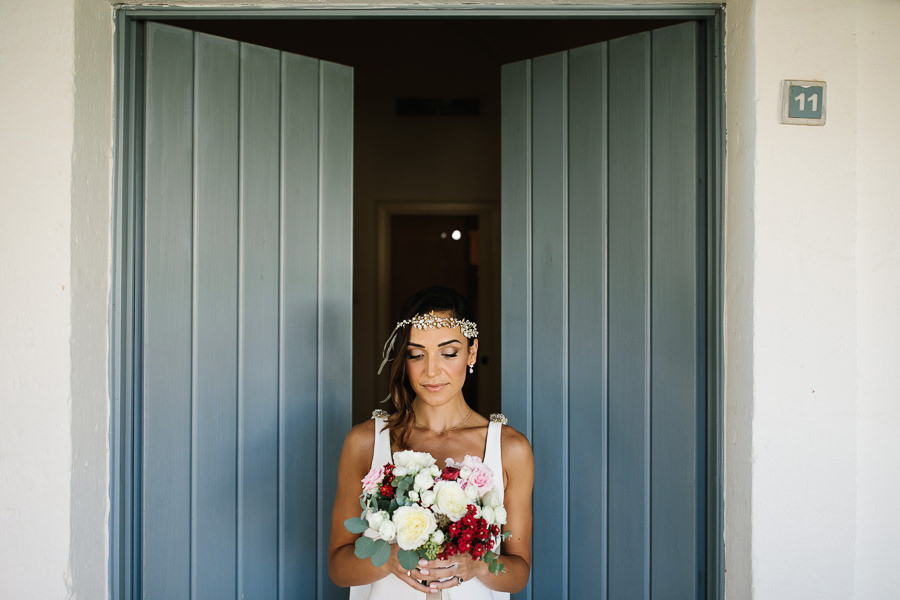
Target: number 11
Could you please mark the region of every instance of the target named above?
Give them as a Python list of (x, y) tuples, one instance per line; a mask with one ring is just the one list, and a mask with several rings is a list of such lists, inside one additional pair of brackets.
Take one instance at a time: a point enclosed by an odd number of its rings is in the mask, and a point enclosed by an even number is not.
[[(794, 101), (795, 100), (799, 102), (799, 107), (800, 111), (805, 111), (806, 95), (805, 93), (801, 93), (794, 97)], [(816, 113), (817, 110), (818, 98), (818, 94), (812, 94), (809, 98), (811, 105), (811, 110)]]

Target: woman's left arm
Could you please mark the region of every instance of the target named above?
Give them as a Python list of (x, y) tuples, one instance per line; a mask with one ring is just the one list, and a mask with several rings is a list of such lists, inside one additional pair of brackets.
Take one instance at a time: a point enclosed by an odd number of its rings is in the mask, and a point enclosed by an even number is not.
[(420, 561), (421, 578), (428, 581), (432, 589), (449, 588), (459, 584), (455, 579), (441, 582), (437, 580), (449, 577), (461, 577), (465, 580), (477, 577), (488, 587), (494, 590), (514, 593), (524, 589), (529, 577), (531, 558), (532, 512), (532, 492), (534, 476), (534, 466), (531, 448), (526, 437), (511, 427), (504, 426), (501, 441), (502, 460), (505, 478), (504, 505), (507, 511), (507, 522), (503, 529), (511, 532), (511, 536), (502, 544), (499, 561), (506, 568), (503, 574), (490, 574), (487, 563), (473, 560), (468, 554), (453, 557), (446, 561)]

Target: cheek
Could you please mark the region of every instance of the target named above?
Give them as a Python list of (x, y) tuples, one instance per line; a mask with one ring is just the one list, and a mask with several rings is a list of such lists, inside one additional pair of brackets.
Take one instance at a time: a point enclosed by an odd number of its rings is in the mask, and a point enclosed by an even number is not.
[(408, 379), (415, 381), (418, 375), (421, 370), (418, 365), (419, 364), (417, 361), (407, 360), (406, 363), (406, 370)]

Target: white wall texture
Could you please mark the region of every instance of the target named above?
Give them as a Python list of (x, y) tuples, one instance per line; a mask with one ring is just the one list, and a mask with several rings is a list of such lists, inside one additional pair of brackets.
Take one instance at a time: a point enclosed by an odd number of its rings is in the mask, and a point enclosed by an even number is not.
[(73, 0), (51, 0), (38, 6), (22, 2), (0, 2), (0, 262), (0, 524), (0, 598), (66, 598), (69, 575), (71, 444), (70, 425), (72, 405), (70, 345), (72, 286), (70, 245), (72, 233), (71, 209), (74, 78)]
[[(853, 598), (856, 503), (856, 276), (856, 92), (855, 3), (842, 0), (756, 0), (756, 166), (754, 176), (753, 408), (752, 499), (752, 561), (754, 598), (841, 599)], [(781, 125), (781, 82), (785, 79), (815, 79), (827, 81), (827, 123), (824, 127)]]
[[(898, 369), (900, 358), (900, 246), (892, 226), (899, 220), (897, 151), (900, 121), (889, 112), (900, 87), (895, 63), (899, 53), (900, 6), (893, 0), (729, 0), (727, 8), (727, 45), (726, 353), (726, 578), (728, 599), (895, 598), (900, 585), (892, 565), (900, 549), (900, 503)], [(109, 476), (108, 309), (110, 279), (113, 88), (112, 8), (110, 0), (49, 0), (40, 4), (0, 1), (0, 282), (0, 598), (106, 598)], [(825, 79), (828, 83), (828, 124), (822, 128), (779, 124), (781, 79)], [(507, 4), (552, 4), (519, 0)]]
[(900, 572), (897, 568), (900, 550), (900, 369), (897, 362), (900, 357), (900, 216), (900, 119), (893, 100), (900, 96), (900, 72), (896, 65), (900, 52), (900, 37), (896, 34), (900, 21), (900, 3), (893, 0), (865, 0), (859, 3), (856, 30), (858, 49), (857, 62), (858, 102), (857, 199), (857, 371), (859, 382), (857, 397), (857, 476), (856, 599), (877, 600), (900, 597)]

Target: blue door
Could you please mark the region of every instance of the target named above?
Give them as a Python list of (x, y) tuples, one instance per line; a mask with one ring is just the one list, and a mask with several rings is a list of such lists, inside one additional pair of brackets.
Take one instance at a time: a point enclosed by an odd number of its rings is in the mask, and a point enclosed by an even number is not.
[(321, 598), (341, 597), (326, 575), (328, 528), (340, 444), (351, 418), (351, 393), (343, 368), (350, 349), (351, 243), (352, 72), (350, 68), (150, 22), (146, 28), (142, 248), (142, 311), (139, 315), (139, 391), (136, 395), (138, 542), (135, 583), (137, 597), (148, 599)]
[(513, 425), (529, 434), (536, 463), (533, 573), (528, 589), (517, 597), (679, 600), (705, 598), (706, 446), (706, 243), (702, 87), (698, 25), (690, 22), (508, 65), (502, 71), (503, 114), (502, 279), (503, 409)]

